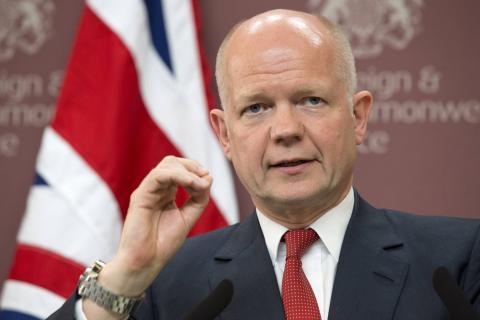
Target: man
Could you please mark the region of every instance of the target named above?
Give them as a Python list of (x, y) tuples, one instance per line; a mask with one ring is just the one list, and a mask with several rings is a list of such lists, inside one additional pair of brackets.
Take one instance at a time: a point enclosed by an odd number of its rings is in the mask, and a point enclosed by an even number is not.
[[(256, 212), (240, 224), (185, 241), (187, 234), (208, 202), (208, 193), (212, 180), (206, 169), (193, 160), (170, 157), (165, 158), (145, 178), (133, 194), (117, 254), (98, 274), (97, 285), (115, 295), (134, 299), (146, 293), (144, 300), (132, 316), (139, 319), (181, 319), (223, 279), (231, 279), (234, 287), (233, 299), (221, 315), (221, 319), (294, 319), (289, 310), (298, 306), (286, 297), (293, 289), (289, 285), (291, 268), (285, 256), (289, 255), (288, 230), (314, 230), (315, 237), (305, 249), (298, 272), (306, 274), (308, 291), (298, 304), (308, 301), (303, 307), (312, 309), (312, 315), (295, 317), (304, 319), (447, 319), (447, 311), (431, 286), (432, 273), (437, 266), (444, 265), (451, 271), (476, 309), (480, 311), (480, 225), (478, 221), (446, 218), (419, 217), (372, 207), (351, 189), (357, 147), (365, 136), (372, 97), (368, 91), (355, 92), (355, 70), (351, 49), (341, 32), (328, 21), (301, 12), (274, 10), (254, 17), (234, 27), (222, 44), (217, 57), (217, 80), (223, 108), (211, 111), (211, 122), (226, 154), (256, 207)], [(82, 293), (83, 300), (76, 294), (51, 318), (81, 317), (83, 312), (88, 319), (120, 319), (126, 316), (106, 310), (97, 296)], [(175, 206), (175, 192), (180, 185), (192, 196), (182, 208)]]

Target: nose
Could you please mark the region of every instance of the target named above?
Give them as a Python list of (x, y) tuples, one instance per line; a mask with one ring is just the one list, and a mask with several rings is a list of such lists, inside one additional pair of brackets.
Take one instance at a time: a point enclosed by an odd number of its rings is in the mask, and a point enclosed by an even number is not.
[(275, 107), (275, 113), (270, 126), (270, 136), (272, 140), (276, 143), (288, 145), (299, 141), (303, 138), (305, 130), (304, 126), (296, 111), (295, 107), (291, 105), (283, 105)]

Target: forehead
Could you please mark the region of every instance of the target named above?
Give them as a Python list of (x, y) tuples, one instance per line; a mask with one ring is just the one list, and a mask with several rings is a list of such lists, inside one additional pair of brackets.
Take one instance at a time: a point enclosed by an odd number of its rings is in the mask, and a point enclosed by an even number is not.
[(278, 81), (318, 82), (319, 79), (325, 80), (338, 77), (334, 65), (334, 54), (330, 38), (317, 33), (313, 39), (294, 28), (279, 28), (274, 32), (252, 33), (247, 32), (232, 41), (226, 61), (226, 70), (228, 85), (234, 96), (259, 87), (272, 84)]

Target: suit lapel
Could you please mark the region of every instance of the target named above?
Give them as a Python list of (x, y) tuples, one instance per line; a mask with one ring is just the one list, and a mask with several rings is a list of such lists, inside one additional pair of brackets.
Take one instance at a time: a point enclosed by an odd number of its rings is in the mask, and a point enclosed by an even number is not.
[(215, 287), (222, 279), (229, 279), (233, 282), (234, 291), (232, 301), (221, 314), (221, 319), (284, 319), (283, 307), (279, 290), (272, 263), (256, 215), (252, 214), (236, 229), (215, 256), (209, 277), (211, 286)]
[(402, 241), (398, 238), (383, 212), (372, 207), (356, 194), (355, 204), (351, 219), (345, 235), (336, 274), (329, 313), (329, 320), (364, 319), (391, 319), (404, 284), (408, 269), (407, 259), (403, 254)]

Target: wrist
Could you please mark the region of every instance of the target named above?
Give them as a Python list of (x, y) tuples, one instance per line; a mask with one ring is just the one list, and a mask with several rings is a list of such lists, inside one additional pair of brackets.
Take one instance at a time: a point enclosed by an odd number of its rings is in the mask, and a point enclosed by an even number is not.
[(161, 267), (138, 266), (135, 261), (130, 261), (129, 257), (124, 259), (121, 254), (117, 254), (110, 262), (106, 264), (99, 276), (99, 283), (106, 288), (116, 294), (132, 297), (142, 295), (155, 279), (161, 269)]
[(78, 289), (78, 293), (84, 300), (87, 304), (93, 302), (98, 306), (109, 312), (113, 313), (119, 316), (127, 316), (135, 310), (143, 299), (144, 294), (142, 293), (134, 296), (126, 295), (116, 292), (109, 287), (106, 288), (99, 280), (105, 265), (101, 260), (97, 260), (91, 267), (87, 268), (80, 278)]

